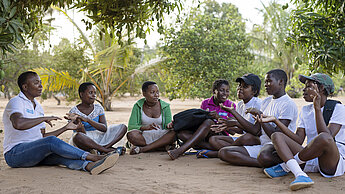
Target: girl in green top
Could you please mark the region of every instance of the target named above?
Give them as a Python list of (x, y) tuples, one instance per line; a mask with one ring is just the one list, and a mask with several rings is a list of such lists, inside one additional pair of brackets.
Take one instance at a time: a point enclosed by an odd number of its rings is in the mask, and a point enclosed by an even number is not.
[(142, 152), (146, 152), (160, 148), (164, 147), (167, 145), (172, 144), (175, 140), (175, 132), (167, 129), (172, 129), (172, 124), (171, 122), (172, 118), (171, 114), (170, 105), (159, 98), (159, 88), (155, 82), (147, 81), (142, 86), (142, 90), (144, 98), (140, 99), (134, 104), (129, 121), (128, 125), (128, 129), (127, 138), (130, 143), (134, 145), (131, 148), (130, 154), (137, 154)]

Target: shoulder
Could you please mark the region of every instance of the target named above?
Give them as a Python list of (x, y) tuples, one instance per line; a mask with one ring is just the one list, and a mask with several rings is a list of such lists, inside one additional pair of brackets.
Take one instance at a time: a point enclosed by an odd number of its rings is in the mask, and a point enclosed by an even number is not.
[(209, 103), (212, 98), (213, 97), (209, 98), (208, 98), (202, 101), (202, 104), (209, 104)]
[(134, 105), (134, 106), (138, 106), (138, 107), (142, 108), (143, 105), (145, 101), (145, 98), (141, 98), (141, 99), (137, 101)]
[(244, 103), (242, 99), (241, 101), (239, 101), (237, 105), (238, 107), (242, 106), (243, 102)]
[(105, 112), (103, 106), (102, 105), (97, 103), (98, 104), (94, 104), (94, 108), (102, 113), (104, 113)]
[(301, 114), (304, 113), (309, 112), (314, 110), (313, 105), (314, 104), (310, 104), (303, 106), (301, 109)]
[(262, 102), (262, 106), (264, 106), (268, 104), (273, 100), (273, 96), (269, 96), (265, 98)]
[(335, 107), (334, 111), (339, 112), (345, 114), (345, 106), (343, 104), (337, 103)]
[(159, 99), (160, 103), (162, 108), (169, 107), (170, 105), (170, 104), (166, 102), (161, 99)]
[(287, 94), (285, 95), (280, 98), (279, 97), (278, 103), (283, 105), (292, 106), (292, 108), (297, 108), (297, 106), (293, 99), (289, 96)]
[(79, 111), (78, 110), (77, 106), (75, 106), (71, 108), (69, 112), (71, 113), (75, 113)]
[(224, 103), (224, 105), (229, 106), (233, 105), (231, 104), (235, 104), (235, 103), (229, 100), (226, 100)]
[(11, 98), (7, 104), (6, 107), (6, 109), (17, 108), (24, 108), (23, 105), (24, 99), (20, 98), (22, 97), (16, 96), (12, 98)]

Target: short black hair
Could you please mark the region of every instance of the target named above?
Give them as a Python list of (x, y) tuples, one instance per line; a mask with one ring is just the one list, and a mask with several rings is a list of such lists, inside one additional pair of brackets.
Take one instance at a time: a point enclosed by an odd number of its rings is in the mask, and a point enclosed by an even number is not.
[(78, 89), (78, 92), (80, 99), (81, 97), (80, 93), (85, 92), (87, 90), (88, 86), (96, 86), (91, 82), (85, 82), (81, 84)]
[(265, 74), (269, 74), (272, 75), (275, 79), (279, 80), (283, 80), (284, 84), (284, 89), (286, 86), (288, 77), (287, 79), (287, 75), (285, 71), (281, 69), (275, 69), (271, 70)]
[(27, 79), (31, 76), (35, 76), (39, 75), (35, 72), (31, 71), (26, 71), (19, 75), (17, 82), (18, 85), (21, 91), (23, 91), (22, 85), (26, 83)]
[(215, 80), (213, 84), (212, 91), (213, 92), (221, 87), (222, 84), (229, 86), (229, 82), (227, 80), (223, 79), (217, 79), (219, 80)]
[(142, 86), (142, 92), (146, 92), (149, 86), (152, 85), (156, 84), (156, 82), (150, 81), (145, 81)]
[(260, 93), (260, 87), (258, 87), (255, 85), (251, 85), (252, 87), (252, 91), (255, 92), (254, 97), (258, 97)]

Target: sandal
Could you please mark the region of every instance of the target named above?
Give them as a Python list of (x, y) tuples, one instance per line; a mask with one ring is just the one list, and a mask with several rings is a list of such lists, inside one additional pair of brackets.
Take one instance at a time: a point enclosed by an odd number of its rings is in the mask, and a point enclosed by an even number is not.
[(119, 153), (120, 156), (125, 154), (126, 150), (126, 148), (122, 146), (118, 146), (120, 147), (115, 148), (115, 150), (118, 154)]
[(130, 155), (140, 154), (138, 153), (140, 153), (140, 147), (136, 146), (132, 146), (130, 150)]
[(197, 158), (209, 158), (206, 154), (212, 150), (203, 149), (201, 150), (199, 150), (196, 155)]

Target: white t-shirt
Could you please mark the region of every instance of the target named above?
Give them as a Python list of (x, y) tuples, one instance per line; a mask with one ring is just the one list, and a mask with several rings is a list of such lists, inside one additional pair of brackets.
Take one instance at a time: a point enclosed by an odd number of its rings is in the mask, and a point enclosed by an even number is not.
[(4, 144), (3, 142), (4, 150), (4, 154), (10, 150), (16, 145), (21, 143), (34, 141), (43, 137), (41, 131), (41, 129), (46, 127), (44, 122), (29, 129), (25, 130), (18, 130), (13, 127), (10, 117), (13, 113), (20, 113), (26, 118), (35, 118), (44, 116), (44, 112), (43, 109), (36, 99), (34, 99), (36, 106), (34, 109), (33, 103), (21, 92), (17, 96), (13, 97), (8, 103), (3, 113), (4, 135)]
[(253, 97), (249, 102), (245, 103), (244, 103), (242, 99), (238, 104), (236, 108), (236, 111), (244, 118), (248, 121), (253, 124), (255, 123), (255, 119), (253, 118), (252, 114), (248, 113), (247, 114), (245, 113), (248, 108), (255, 108), (259, 110), (261, 109), (262, 100), (256, 97)]
[[(316, 126), (315, 118), (315, 114), (313, 104), (308, 104), (310, 105), (303, 106), (301, 112), (299, 116), (298, 128), (304, 128), (306, 133), (307, 140), (307, 144), (309, 144), (318, 134)], [(345, 156), (345, 145), (338, 142), (340, 142), (345, 143), (345, 116), (344, 118), (345, 112), (345, 106), (341, 104), (336, 104), (334, 111), (330, 119), (329, 123), (339, 124), (342, 125), (342, 126), (339, 131), (335, 137), (339, 151), (342, 156)], [(323, 113), (323, 106), (321, 110)]]
[[(268, 97), (262, 101), (261, 110), (262, 111), (264, 115), (273, 116), (277, 118), (278, 119), (285, 119), (290, 120), (290, 125), (289, 123), (288, 128), (293, 132), (295, 131), (296, 127), (296, 123), (298, 115), (298, 109), (294, 101), (286, 94), (277, 99), (273, 99), (273, 96)], [(267, 135), (263, 129), (262, 130), (262, 134), (260, 137), (261, 144), (263, 145), (271, 142), (271, 140)], [(272, 122), (268, 123), (274, 127), (277, 125)]]

